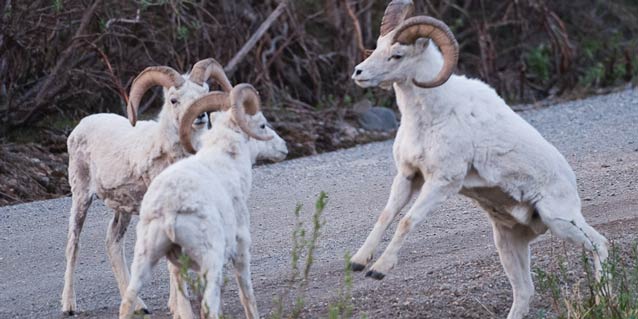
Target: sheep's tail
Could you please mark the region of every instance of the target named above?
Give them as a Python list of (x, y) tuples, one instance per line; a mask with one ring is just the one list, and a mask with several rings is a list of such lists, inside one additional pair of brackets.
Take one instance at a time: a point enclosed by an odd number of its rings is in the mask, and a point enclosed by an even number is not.
[(165, 224), (164, 226), (167, 237), (174, 243), (176, 242), (175, 226), (176, 224), (177, 215), (175, 214), (174, 214), (167, 218), (166, 217), (164, 222)]

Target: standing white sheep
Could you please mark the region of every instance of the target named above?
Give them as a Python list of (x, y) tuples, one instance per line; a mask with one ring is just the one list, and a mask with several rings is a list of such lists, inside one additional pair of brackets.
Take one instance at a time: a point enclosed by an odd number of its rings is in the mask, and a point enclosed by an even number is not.
[[(67, 142), (69, 157), (69, 180), (71, 187), (72, 197), (66, 253), (67, 260), (64, 287), (62, 295), (62, 312), (72, 316), (77, 310), (74, 286), (74, 277), (80, 233), (94, 195), (103, 200), (106, 205), (114, 211), (114, 215), (108, 227), (106, 242), (109, 259), (122, 296), (128, 283), (129, 273), (124, 254), (123, 239), (132, 214), (137, 214), (141, 200), (151, 180), (169, 165), (187, 155), (179, 141), (178, 124), (192, 101), (208, 92), (207, 79), (214, 78), (226, 92), (232, 88), (221, 66), (213, 59), (205, 59), (195, 64), (190, 75), (182, 75), (168, 66), (149, 67), (139, 74), (132, 84), (128, 109), (128, 118), (113, 114), (96, 114), (84, 118), (70, 134)], [(164, 103), (157, 121), (137, 121), (138, 106), (145, 92), (155, 85), (164, 86)], [(138, 309), (148, 313), (142, 300), (138, 300)], [(206, 128), (200, 124), (202, 132)]]
[[(250, 252), (251, 238), (249, 230), (250, 215), (247, 204), (252, 182), (252, 165), (259, 154), (283, 160), (288, 152), (285, 143), (268, 125), (265, 118), (259, 110), (259, 98), (253, 87), (247, 84), (240, 84), (230, 92), (230, 105), (225, 93), (213, 92), (195, 102), (183, 119), (180, 129), (180, 136), (187, 149), (194, 151), (190, 143), (190, 124), (197, 114), (214, 110), (227, 109), (231, 105), (230, 110), (216, 115), (212, 129), (202, 135), (201, 148), (197, 154), (172, 165), (154, 179), (142, 201), (137, 233), (131, 280), (120, 306), (120, 318), (129, 318), (141, 287), (150, 277), (152, 269), (159, 259), (166, 256), (173, 265), (178, 284), (183, 287), (184, 283), (177, 270), (181, 267), (179, 257), (183, 254), (189, 257), (192, 269), (204, 278), (205, 289), (202, 302), (202, 312), (207, 314), (208, 318), (217, 318), (220, 312), (220, 292), (223, 266), (230, 259), (234, 264), (241, 300), (247, 318), (259, 318), (251, 281), (250, 264)], [(181, 292), (177, 297), (178, 311), (173, 315), (177, 318), (192, 318), (192, 311), (189, 302)], [(268, 141), (260, 144), (247, 143), (251, 138)], [(254, 145), (261, 145), (262, 149), (255, 149)]]
[(396, 265), (398, 252), (410, 232), (443, 202), (456, 193), (460, 193), (476, 201), (486, 212), (492, 224), (495, 243), (504, 269), (513, 289), (513, 304), (508, 315), (509, 319), (523, 318), (529, 312), (529, 304), (534, 292), (530, 269), (529, 242), (550, 228), (555, 235), (583, 246), (593, 252), (597, 276), (601, 275), (601, 263), (608, 255), (607, 240), (589, 225), (582, 216), (575, 175), (564, 157), (531, 126), (509, 108), (493, 89), (481, 81), (451, 74), (458, 60), (458, 45), (451, 31), (443, 22), (424, 16), (408, 18), (413, 9), (411, 0), (394, 0), (387, 6), (376, 48), (368, 58), (357, 66), (352, 77), (362, 87), (393, 87), (402, 117), (393, 148), (393, 153), (398, 173), (394, 179), (388, 201), (368, 238), (351, 260), (354, 270), (362, 271), (371, 259), (388, 225), (408, 202), (413, 193), (419, 193), (415, 203), (401, 220), (391, 242), (365, 275), (380, 280)]

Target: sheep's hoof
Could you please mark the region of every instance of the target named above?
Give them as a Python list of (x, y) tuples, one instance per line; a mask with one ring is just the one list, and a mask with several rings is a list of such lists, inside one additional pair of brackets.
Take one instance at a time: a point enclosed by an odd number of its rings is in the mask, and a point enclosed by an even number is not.
[(139, 310), (136, 310), (135, 313), (137, 315), (147, 315), (152, 313), (148, 310), (149, 309), (143, 308)]
[(363, 271), (365, 269), (365, 265), (353, 262), (351, 264), (351, 270), (357, 272)]
[(75, 311), (71, 310), (67, 310), (69, 311), (64, 311), (63, 314), (65, 316), (74, 316), (76, 315)]
[(382, 280), (385, 276), (383, 273), (375, 271), (376, 270), (371, 270), (366, 273), (365, 277), (370, 277), (377, 280)]

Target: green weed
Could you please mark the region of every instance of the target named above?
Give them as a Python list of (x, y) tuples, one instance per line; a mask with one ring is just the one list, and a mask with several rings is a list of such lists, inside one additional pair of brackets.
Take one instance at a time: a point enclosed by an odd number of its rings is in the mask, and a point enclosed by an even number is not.
[(350, 261), (350, 255), (348, 251), (344, 255), (345, 265), (344, 272), (343, 287), (340, 288), (338, 293), (339, 297), (336, 303), (329, 305), (328, 319), (344, 319), (351, 318), (353, 310), (352, 299), (352, 273)]
[(302, 204), (297, 204), (294, 213), (296, 221), (292, 236), (291, 269), (289, 284), (286, 288), (283, 294), (275, 298), (275, 309), (272, 311), (271, 318), (275, 319), (284, 318), (299, 318), (304, 309), (305, 303), (305, 295), (304, 291), (307, 286), (308, 278), (312, 266), (314, 262), (314, 253), (321, 233), (320, 230), (326, 222), (321, 218), (328, 199), (326, 192), (321, 192), (315, 204), (315, 211), (312, 217), (312, 228), (307, 230), (301, 218)]
[[(580, 261), (583, 268), (582, 276), (577, 276), (561, 269), (557, 272), (546, 272), (539, 269), (535, 269), (538, 291), (550, 296), (552, 314), (542, 311), (537, 314), (542, 318), (575, 319), (638, 319), (638, 242), (632, 246), (631, 251), (624, 254), (617, 246), (612, 245), (609, 258), (603, 265), (603, 276), (600, 282), (596, 280), (592, 263), (584, 251), (581, 255)], [(558, 263), (567, 264), (564, 259)]]

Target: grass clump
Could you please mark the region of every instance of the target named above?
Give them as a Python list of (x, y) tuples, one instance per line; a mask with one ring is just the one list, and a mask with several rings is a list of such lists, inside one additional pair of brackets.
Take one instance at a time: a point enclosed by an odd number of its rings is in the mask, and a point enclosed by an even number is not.
[(351, 318), (353, 310), (352, 299), (352, 272), (350, 260), (350, 254), (351, 253), (347, 252), (344, 254), (345, 266), (343, 283), (343, 287), (339, 288), (338, 297), (336, 303), (329, 305), (328, 319), (342, 319)]
[(579, 276), (566, 270), (567, 262), (565, 258), (559, 258), (559, 270), (554, 272), (548, 272), (538, 269), (534, 271), (537, 278), (539, 291), (543, 294), (548, 295), (551, 309), (549, 313), (539, 313), (540, 318), (575, 319), (638, 319), (638, 241), (627, 251), (622, 251), (617, 245), (612, 245), (609, 258), (603, 265), (603, 275), (600, 282), (596, 280), (593, 265), (587, 254), (583, 251), (580, 258), (583, 270)]

